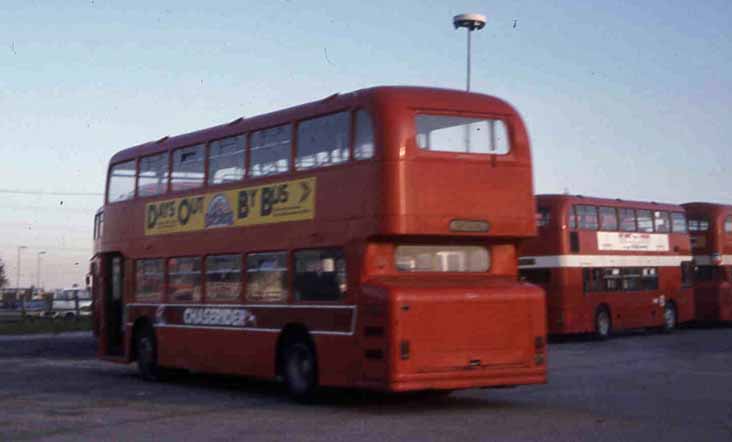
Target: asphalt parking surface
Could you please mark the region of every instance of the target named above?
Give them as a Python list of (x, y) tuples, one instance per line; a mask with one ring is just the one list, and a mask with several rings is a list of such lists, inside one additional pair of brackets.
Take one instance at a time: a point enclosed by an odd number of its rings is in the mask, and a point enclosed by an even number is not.
[(603, 342), (580, 339), (567, 340), (550, 346), (550, 384), (499, 390), (472, 390), (457, 392), (447, 398), (422, 395), (385, 395), (336, 390), (327, 392), (317, 404), (305, 406), (292, 403), (278, 384), (237, 378), (200, 375), (182, 375), (166, 383), (143, 383), (133, 368), (95, 360), (94, 340), (88, 333), (36, 336), (0, 337), (0, 441), (30, 440), (37, 441), (226, 441), (325, 440), (334, 441), (416, 441), (451, 440), (472, 441), (732, 441), (732, 328), (685, 329), (670, 335), (634, 333)]

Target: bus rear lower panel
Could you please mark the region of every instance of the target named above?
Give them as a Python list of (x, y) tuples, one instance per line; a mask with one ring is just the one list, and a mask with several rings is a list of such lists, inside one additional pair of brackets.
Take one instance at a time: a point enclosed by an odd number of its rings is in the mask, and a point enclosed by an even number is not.
[(540, 288), (508, 279), (497, 281), (474, 280), (466, 284), (451, 283), (443, 279), (431, 281), (422, 278), (388, 283), (390, 329), (386, 389), (392, 391), (443, 389), (456, 389), (546, 383), (546, 328), (544, 295)]

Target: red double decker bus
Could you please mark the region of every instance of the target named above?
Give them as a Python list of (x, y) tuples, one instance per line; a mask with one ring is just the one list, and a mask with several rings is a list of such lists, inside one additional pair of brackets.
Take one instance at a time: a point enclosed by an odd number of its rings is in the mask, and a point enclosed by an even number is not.
[(535, 234), (534, 207), (529, 141), (522, 120), (510, 105), (494, 97), (457, 91), (409, 87), (379, 87), (331, 97), (292, 108), (136, 146), (116, 153), (109, 164), (105, 205), (97, 217), (97, 236), (92, 268), (100, 358), (127, 363), (135, 360), (143, 377), (154, 379), (167, 367), (268, 378), (281, 377), (294, 397), (308, 397), (319, 385), (366, 388), (390, 391), (438, 390), (545, 383), (545, 306), (542, 289), (517, 281), (517, 241)]
[(670, 331), (680, 322), (692, 320), (694, 315), (691, 281), (692, 268), (689, 239), (683, 207), (674, 205), (561, 195), (538, 195), (537, 200), (538, 237), (526, 241), (521, 247), (519, 265), (523, 279), (544, 287), (547, 293), (549, 334), (594, 333), (603, 339), (615, 330), (658, 326)]
[(695, 267), (694, 286), (696, 313), (696, 318), (701, 321), (732, 321), (732, 206), (711, 203), (695, 202), (682, 205), (687, 213), (689, 230)]

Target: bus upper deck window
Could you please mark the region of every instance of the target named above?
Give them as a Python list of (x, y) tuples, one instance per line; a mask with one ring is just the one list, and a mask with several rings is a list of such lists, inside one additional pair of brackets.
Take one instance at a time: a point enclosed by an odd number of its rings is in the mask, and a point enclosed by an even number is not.
[(687, 227), (686, 218), (683, 213), (672, 212), (671, 215), (671, 223), (672, 231), (676, 233), (687, 233)]
[(290, 124), (284, 125), (262, 130), (256, 131), (252, 133), (250, 143), (250, 152), (249, 175), (253, 177), (264, 176), (288, 172), (289, 168), (291, 149), (291, 135), (292, 129)]
[(652, 214), (650, 210), (640, 210), (636, 210), (638, 231), (645, 233), (653, 233), (654, 229)]
[(123, 201), (134, 197), (135, 184), (136, 162), (133, 160), (111, 166), (108, 188), (108, 200), (110, 203), (119, 201)]
[(140, 169), (138, 177), (137, 190), (139, 196), (150, 196), (162, 194), (166, 192), (168, 176), (168, 153), (162, 153), (140, 158)]
[(374, 157), (374, 148), (373, 125), (370, 115), (364, 110), (358, 110), (356, 113), (355, 123), (354, 146), (354, 155), (355, 159), (368, 159)]
[(245, 169), (244, 165), (245, 161), (246, 136), (242, 135), (238, 135), (211, 142), (209, 150), (209, 167), (208, 180), (209, 184), (218, 184), (237, 181), (243, 179)]
[(348, 160), (349, 151), (348, 147), (349, 141), (349, 133), (350, 115), (346, 112), (337, 113), (302, 121), (298, 125), (297, 130), (296, 161), (295, 165), (298, 170), (327, 166), (342, 163)]
[(204, 151), (205, 147), (202, 143), (194, 146), (190, 146), (173, 151), (173, 168), (171, 178), (171, 187), (173, 191), (182, 190), (199, 187), (203, 185), (204, 175)]
[(510, 150), (507, 126), (503, 121), (495, 119), (477, 118), (443, 115), (428, 115), (422, 114), (415, 117), (417, 145), (423, 150), (463, 153), (507, 154)]

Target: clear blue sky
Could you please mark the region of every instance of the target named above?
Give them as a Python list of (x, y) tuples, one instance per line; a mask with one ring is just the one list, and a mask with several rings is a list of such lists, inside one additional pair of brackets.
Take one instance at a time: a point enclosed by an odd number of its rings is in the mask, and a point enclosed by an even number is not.
[[(704, 200), (732, 203), (730, 110), (732, 106), (732, 2), (725, 0), (697, 2), (681, 1), (373, 1), (369, 2), (241, 1), (58, 1), (4, 0), (0, 6), (0, 235), (0, 256), (7, 264), (11, 284), (15, 284), (16, 247), (23, 244), (21, 286), (35, 282), (37, 253), (43, 250), (42, 279), (47, 288), (82, 283), (91, 251), (92, 218), (101, 201), (106, 163), (115, 151), (134, 144), (312, 100), (332, 94), (380, 84), (406, 84), (464, 88), (465, 34), (452, 29), (451, 16), (468, 11), (488, 15), (488, 27), (474, 35), (473, 90), (503, 97), (515, 105), (526, 119), (533, 145), (536, 193), (559, 192), (673, 202)], [(8, 190), (47, 193), (17, 194)]]

